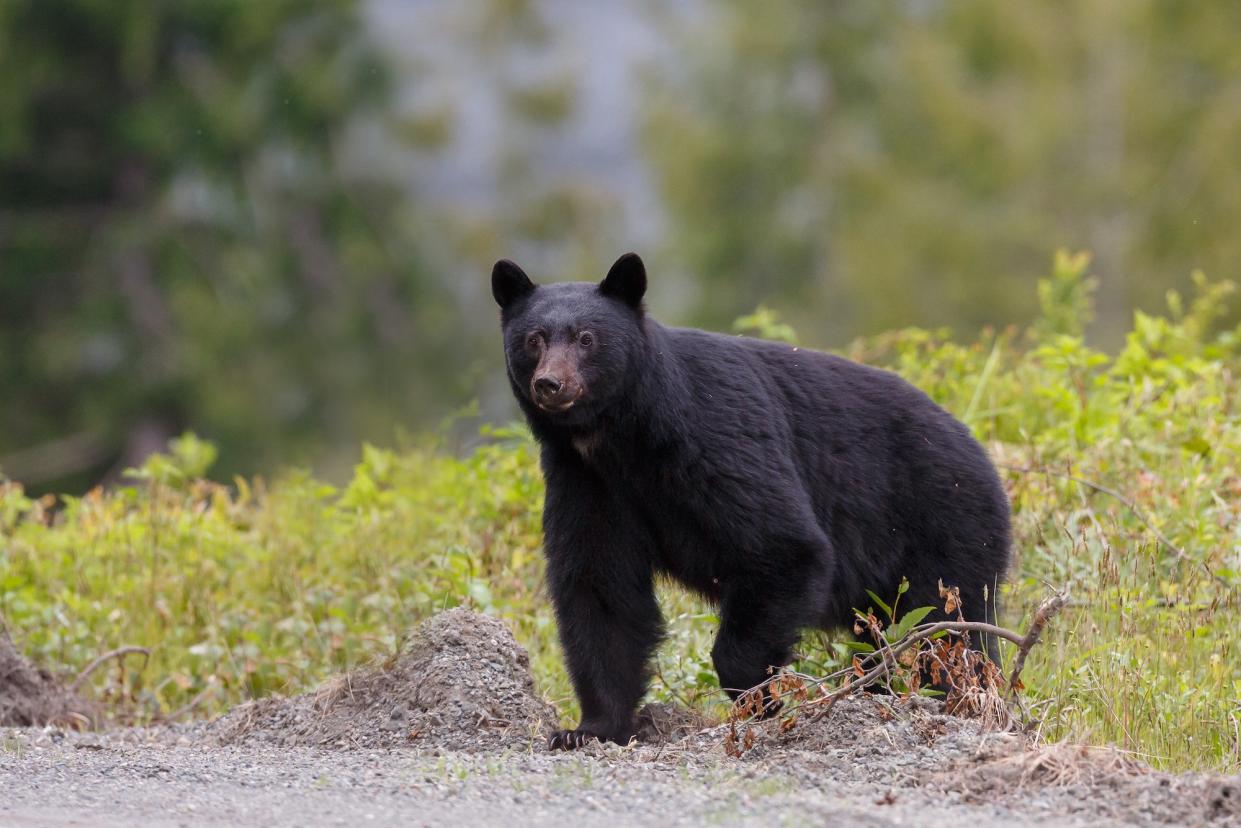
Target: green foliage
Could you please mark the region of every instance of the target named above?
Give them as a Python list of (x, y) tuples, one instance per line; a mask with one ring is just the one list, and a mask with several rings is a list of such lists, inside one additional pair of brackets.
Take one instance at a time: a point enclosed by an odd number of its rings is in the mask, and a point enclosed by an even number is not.
[[(849, 640), (831, 642), (826, 649), (838, 658), (838, 663), (831, 667), (825, 667), (821, 662), (812, 662), (795, 668), (799, 672), (813, 675), (817, 671), (821, 673), (829, 673), (848, 668), (855, 654), (865, 654), (875, 652), (878, 646), (896, 645), (937, 608), (933, 606), (923, 606), (910, 609), (903, 614), (899, 614), (900, 598), (909, 590), (909, 581), (903, 577), (898, 586), (897, 594), (890, 604), (871, 589), (865, 590), (873, 603), (866, 611), (855, 608), (855, 633), (864, 633), (875, 642)], [(898, 671), (888, 678), (887, 686), (893, 691), (899, 693), (910, 692), (911, 688), (906, 675)], [(920, 691), (920, 695), (944, 695), (939, 691), (925, 688)], [(942, 631), (931, 638), (943, 637)], [(876, 606), (883, 617), (876, 615)]]
[(173, 488), (183, 488), (194, 481), (204, 477), (217, 459), (218, 451), (215, 445), (205, 441), (191, 433), (187, 433), (169, 442), (168, 454), (156, 453), (147, 458), (139, 468), (126, 470), (126, 476), (134, 479), (151, 481), (157, 484)]
[(898, 642), (903, 638), (928, 615), (936, 608), (925, 606), (911, 609), (898, 621), (894, 623), (885, 630), (885, 635), (891, 644)]
[(797, 345), (797, 336), (793, 327), (781, 321), (777, 312), (760, 304), (753, 313), (738, 318), (733, 325), (734, 332), (743, 333), (752, 333), (761, 338)]
[(1081, 337), (1085, 332), (1086, 325), (1094, 318), (1093, 295), (1098, 287), (1098, 278), (1086, 275), (1090, 262), (1090, 255), (1086, 251), (1072, 254), (1062, 248), (1056, 252), (1051, 277), (1038, 280), (1037, 287), (1040, 315), (1035, 325), (1035, 332), (1043, 338), (1058, 335)]
[(1086, 257), (1060, 254), (1051, 280), (1040, 291), (1046, 313), (1024, 337), (1014, 331), (988, 332), (976, 343), (961, 346), (936, 333), (909, 330), (854, 343), (851, 356), (895, 368), (952, 411), (961, 412), (1001, 466), (1014, 507), (1017, 562), (1013, 582), (1001, 598), (1009, 625), (1019, 628), (1047, 583), (1069, 585), (1081, 605), (1055, 621), (1042, 645), (1033, 652), (1027, 683), (1035, 696), (1051, 699), (1043, 726), (1045, 734), (1111, 741), (1168, 766), (1237, 766), (1236, 700), (1241, 697), (1241, 642), (1237, 635), (1238, 589), (1241, 585), (1241, 418), (1237, 414), (1238, 330), (1209, 333), (1232, 286), (1195, 277), (1196, 293), (1188, 314), (1174, 295), (1166, 317), (1137, 313), (1121, 352), (1114, 357), (1088, 347), (1077, 332), (1090, 304)]
[[(0, 490), (0, 610), (32, 656), (72, 673), (105, 649), (127, 643), (152, 647), (152, 664), (142, 673), (99, 671), (94, 690), (143, 717), (174, 709), (209, 687), (217, 688), (200, 712), (266, 693), (304, 691), (338, 669), (388, 653), (416, 620), (461, 603), (505, 619), (530, 651), (538, 685), (566, 712), (574, 708), (542, 579), (539, 518), (543, 495), (535, 448), (523, 430), (491, 429), (482, 446), (459, 458), (429, 440), (397, 452), (366, 446), (349, 484), (338, 489), (297, 471), (267, 482), (237, 478), (230, 487), (198, 479), (210, 458), (209, 447), (189, 436), (139, 470), (139, 484), (65, 500), (60, 511), (11, 484)], [(1165, 316), (1139, 315), (1118, 356), (1090, 349), (1074, 331), (1089, 294), (1084, 257), (1058, 256), (1046, 318), (1028, 331), (985, 331), (975, 343), (957, 344), (938, 331), (905, 330), (854, 343), (850, 355), (898, 370), (954, 412), (964, 413), (1001, 468), (1015, 513), (1015, 570), (1000, 598), (1004, 624), (1022, 630), (1047, 583), (1070, 586), (1076, 602), (1052, 623), (1023, 674), (1047, 735), (1117, 743), (1163, 766), (1238, 769), (1237, 701), (1241, 696), (1241, 638), (1236, 617), (1241, 576), (1241, 437), (1239, 331), (1210, 332), (1228, 288), (1201, 280), (1187, 310), (1176, 298)], [(721, 703), (708, 652), (718, 620), (707, 606), (666, 585), (660, 586), (671, 634), (659, 654), (653, 695), (711, 707)], [(803, 646), (803, 666), (845, 663), (859, 647), (810, 637)]]

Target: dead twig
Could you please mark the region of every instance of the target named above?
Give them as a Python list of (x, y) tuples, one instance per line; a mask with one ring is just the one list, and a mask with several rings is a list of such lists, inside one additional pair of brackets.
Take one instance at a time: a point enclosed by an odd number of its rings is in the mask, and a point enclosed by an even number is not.
[(1011, 698), (1019, 687), (1020, 675), (1029, 652), (1039, 639), (1048, 622), (1065, 607), (1069, 600), (1068, 591), (1061, 591), (1045, 599), (1035, 611), (1030, 627), (1026, 635), (1018, 645), (1018, 649), (1008, 681), (1008, 694)]
[(149, 661), (150, 654), (149, 649), (142, 647), (129, 645), (120, 647), (102, 654), (96, 658), (82, 670), (70, 685), (68, 689), (69, 693), (75, 693), (90, 675), (110, 659), (122, 659), (126, 656), (133, 654), (141, 654), (144, 658), (142, 669), (144, 669)]
[[(1067, 589), (1055, 591), (1036, 608), (1027, 631), (1023, 634), (990, 623), (967, 621), (962, 616), (958, 590), (940, 585), (940, 594), (945, 600), (944, 612), (950, 615), (955, 611), (958, 619), (924, 623), (909, 630), (896, 642), (889, 641), (872, 613), (858, 614), (857, 633), (865, 626), (871, 629), (879, 646), (864, 656), (854, 655), (850, 666), (824, 677), (778, 671), (767, 680), (736, 697), (723, 747), (729, 756), (739, 756), (753, 745), (755, 736), (752, 726), (739, 731), (738, 725), (778, 714), (781, 732), (791, 729), (802, 714), (812, 723), (824, 718), (840, 700), (882, 681), (895, 696), (890, 677), (895, 673), (905, 676), (906, 695), (916, 693), (924, 675), (939, 686), (947, 685), (944, 712), (975, 717), (988, 729), (1008, 730), (1020, 723), (1010, 708), (1019, 703), (1020, 676), (1026, 660), (1052, 618), (1070, 603)], [(979, 633), (1005, 640), (1018, 647), (1006, 693), (1001, 690), (1006, 682), (998, 665), (970, 647), (970, 633)], [(829, 682), (842, 682), (829, 692)]]
[(168, 723), (176, 720), (195, 709), (205, 700), (216, 693), (217, 688), (214, 683), (210, 683), (188, 702), (174, 711), (166, 715), (158, 718), (161, 723)]
[[(904, 638), (894, 644), (887, 644), (869, 655), (869, 658), (882, 656), (879, 664), (858, 677), (842, 690), (855, 691), (870, 684), (883, 675), (895, 658), (915, 645), (942, 632), (959, 633), (975, 632), (988, 634), (1007, 640), (1020, 647), (1026, 644), (1028, 636), (999, 626), (983, 622), (951, 621), (942, 621), (917, 626)], [(844, 670), (815, 681), (819, 683), (847, 675), (852, 670)]]
[[(1048, 623), (1069, 601), (1068, 591), (1060, 591), (1044, 600), (1036, 610), (1029, 630), (1024, 634), (986, 622), (954, 621), (933, 622), (914, 627), (905, 637), (894, 643), (883, 641), (882, 646), (862, 659), (856, 660), (854, 665), (826, 676), (816, 677), (786, 673), (778, 673), (759, 686), (749, 691), (737, 701), (742, 710), (751, 709), (756, 715), (764, 706), (755, 702), (774, 683), (791, 676), (808, 686), (820, 687), (821, 695), (803, 701), (802, 707), (816, 709), (809, 721), (817, 721), (827, 714), (840, 699), (856, 693), (886, 677), (899, 662), (900, 655), (926, 640), (943, 633), (983, 633), (1012, 642), (1018, 650), (1008, 682), (1010, 699), (1014, 693), (1027, 657)], [(824, 692), (824, 685), (847, 677), (846, 683), (831, 692)]]

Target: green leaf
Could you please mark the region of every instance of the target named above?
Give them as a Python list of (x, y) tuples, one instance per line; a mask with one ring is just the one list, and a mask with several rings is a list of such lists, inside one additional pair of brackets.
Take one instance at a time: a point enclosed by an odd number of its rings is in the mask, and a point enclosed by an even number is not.
[(843, 641), (838, 643), (850, 652), (863, 653), (871, 653), (875, 651), (875, 647), (869, 643), (857, 641)]
[(892, 608), (885, 602), (874, 592), (868, 589), (866, 591), (870, 597), (885, 613), (889, 620), (892, 618)]
[(892, 625), (888, 631), (888, 638), (891, 643), (903, 638), (931, 612), (936, 609), (930, 605), (909, 610), (900, 620)]

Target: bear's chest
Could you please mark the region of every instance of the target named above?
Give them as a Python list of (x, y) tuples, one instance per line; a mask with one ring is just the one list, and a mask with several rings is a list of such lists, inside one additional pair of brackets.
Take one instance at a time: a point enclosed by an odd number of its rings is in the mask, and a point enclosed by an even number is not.
[(709, 476), (693, 474), (691, 467), (666, 454), (639, 451), (617, 452), (605, 441), (581, 439), (581, 457), (597, 472), (615, 500), (629, 505), (631, 518), (642, 522), (655, 547), (651, 551), (657, 567), (689, 587), (710, 597), (717, 597), (721, 580), (727, 578), (744, 553), (741, 538), (751, 535), (751, 531), (739, 531), (740, 524), (753, 516), (752, 510), (743, 510), (726, 485), (713, 485)]
[(584, 432), (573, 436), (570, 441), (573, 448), (582, 460), (589, 464), (594, 462), (599, 449), (603, 442), (603, 434), (597, 430), (590, 432)]

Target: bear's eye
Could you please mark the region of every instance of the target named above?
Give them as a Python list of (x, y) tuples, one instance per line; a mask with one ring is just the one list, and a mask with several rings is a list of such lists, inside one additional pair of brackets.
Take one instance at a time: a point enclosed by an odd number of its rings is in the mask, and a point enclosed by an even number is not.
[(589, 331), (581, 332), (578, 337), (579, 343), (584, 347), (590, 347), (594, 342), (594, 337)]
[(542, 335), (538, 333), (534, 333), (529, 336), (526, 343), (528, 348), (533, 351), (538, 350), (542, 342)]

